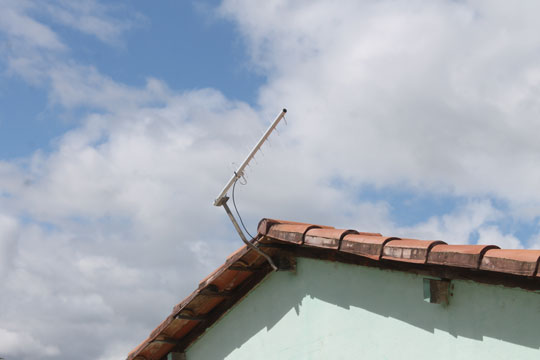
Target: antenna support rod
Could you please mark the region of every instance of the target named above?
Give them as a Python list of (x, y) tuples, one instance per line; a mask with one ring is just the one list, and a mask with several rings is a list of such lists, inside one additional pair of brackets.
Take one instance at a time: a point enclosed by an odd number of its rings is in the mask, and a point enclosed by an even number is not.
[(258, 248), (257, 246), (247, 240), (230, 209), (227, 204), (228, 197), (225, 197), (225, 200), (222, 205), (233, 224), (241, 239), (249, 248), (251, 248), (265, 258), (273, 269), (274, 271), (278, 271), (278, 267), (274, 263), (271, 257)]
[(228, 198), (226, 197), (227, 193), (237, 179), (241, 178), (243, 176), (245, 168), (267, 139), (271, 133), (276, 127), (281, 120), (285, 115), (287, 111), (285, 108), (281, 112), (262, 136), (261, 138), (243, 162), (238, 169), (233, 175), (214, 202), (214, 206), (221, 206), (226, 202)]

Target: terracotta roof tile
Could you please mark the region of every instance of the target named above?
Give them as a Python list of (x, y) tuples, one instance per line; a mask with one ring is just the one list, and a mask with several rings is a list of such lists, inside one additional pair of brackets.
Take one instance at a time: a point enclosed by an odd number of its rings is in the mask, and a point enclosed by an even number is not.
[(230, 263), (231, 262), (236, 261), (246, 254), (247, 252), (248, 254), (248, 250), (246, 246), (242, 245), (242, 246), (228, 256), (226, 260), (226, 263)]
[[(246, 246), (243, 246), (228, 256), (225, 264), (236, 265), (240, 267), (248, 267), (253, 265), (253, 263), (260, 260), (259, 256), (255, 253), (249, 250)], [(227, 276), (220, 276), (224, 271), (228, 271), (224, 267), (220, 267), (215, 270), (209, 275), (199, 283), (199, 288), (203, 288), (209, 284), (213, 284), (217, 278), (220, 282), (220, 288), (227, 287), (231, 287), (231, 283), (233, 282), (232, 277), (238, 272), (234, 272), (234, 274), (229, 273)], [(226, 277), (229, 281), (229, 285), (224, 285), (223, 282)]]
[(438, 244), (445, 244), (443, 241), (433, 240), (399, 239), (401, 240), (392, 240), (385, 244), (383, 248), (383, 254), (382, 259), (391, 260), (395, 260), (414, 263), (426, 263), (428, 254), (432, 247)]
[(339, 249), (341, 240), (345, 235), (358, 232), (354, 230), (319, 228), (312, 228), (307, 231), (304, 237), (304, 244), (309, 246), (334, 249)]
[(533, 276), (537, 273), (540, 256), (540, 250), (518, 250), (498, 249), (496, 250), (490, 250), (486, 252), (482, 259), (480, 269), (527, 276)]
[(448, 245), (438, 244), (433, 247), (429, 253), (427, 263), (431, 264), (451, 266), (478, 269), (483, 255), (490, 249), (498, 249), (498, 247), (493, 245)]
[(316, 225), (302, 224), (273, 224), (268, 231), (267, 236), (280, 241), (297, 244), (299, 245), (303, 244), (304, 239), (304, 235), (308, 230), (321, 227)]
[(307, 223), (290, 221), (280, 220), (275, 219), (263, 218), (263, 219), (259, 221), (258, 228), (258, 234), (263, 235), (267, 235), (270, 228), (274, 225), (278, 224), (285, 225), (289, 224), (290, 225), (303, 225), (310, 226), (318, 228), (334, 228), (330, 226), (318, 225)]
[(391, 240), (400, 240), (395, 237), (384, 237), (379, 234), (359, 234), (349, 234), (344, 237), (341, 243), (341, 251), (373, 259), (374, 260), (379, 260), (382, 255), (382, 251), (384, 244)]
[[(271, 256), (280, 256), (294, 254), (302, 257), (302, 251), (312, 251), (318, 248), (317, 257), (321, 255), (321, 251), (328, 251), (329, 259), (341, 261), (334, 254), (341, 252), (375, 260), (377, 265), (382, 267), (395, 266), (380, 259), (404, 263), (415, 269), (443, 269), (444, 275), (460, 276), (461, 272), (467, 271), (466, 279), (484, 279), (486, 273), (477, 269), (493, 272), (496, 282), (506, 280), (496, 277), (496, 273), (509, 273), (511, 286), (522, 286), (524, 279), (534, 282), (527, 287), (540, 291), (540, 274), (538, 270), (540, 259), (540, 250), (502, 250), (492, 245), (448, 245), (441, 241), (431, 241), (388, 237), (373, 233), (359, 233), (353, 230), (336, 229), (326, 226), (269, 219), (264, 219), (259, 223), (258, 236), (253, 243), (279, 243), (281, 248), (267, 247), (264, 251)], [(160, 359), (175, 347), (184, 349), (201, 334), (270, 272), (270, 267), (262, 256), (249, 247), (243, 246), (228, 257), (225, 263), (200, 282), (198, 289), (174, 307), (172, 313), (138, 346), (128, 356), (129, 360), (137, 358), (149, 360)], [(494, 276), (489, 276), (486, 282), (493, 283)], [(458, 273), (454, 272), (456, 267), (461, 268)]]

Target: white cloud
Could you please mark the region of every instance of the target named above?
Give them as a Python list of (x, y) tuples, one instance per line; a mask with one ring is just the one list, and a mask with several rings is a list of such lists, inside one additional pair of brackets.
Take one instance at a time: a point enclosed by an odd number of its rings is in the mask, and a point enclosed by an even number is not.
[(352, 183), (374, 183), (380, 186), (408, 185), (416, 189), (468, 196), (495, 196), (517, 204), (540, 200), (537, 184), (540, 180), (540, 150), (535, 134), (539, 132), (538, 62), (540, 55), (534, 40), (540, 26), (531, 14), (538, 3), (526, 2), (517, 7), (507, 2), (396, 1), (344, 1), (337, 5), (329, 1), (283, 1), (255, 4), (248, 1), (224, 1), (221, 12), (235, 21), (250, 47), (254, 62), (270, 75), (268, 83), (261, 91), (260, 100), (265, 109), (275, 109), (286, 104), (290, 109), (291, 127), (287, 133), (300, 142), (307, 159), (316, 159), (320, 169), (328, 174), (339, 174)]
[(524, 247), (519, 240), (514, 236), (510, 234), (504, 234), (495, 226), (486, 226), (479, 229), (478, 232), (479, 236), (478, 240), (478, 244), (490, 244), (497, 245), (504, 249), (519, 249)]
[(37, 354), (43, 355), (44, 358), (47, 358), (60, 355), (60, 352), (58, 348), (52, 345), (44, 345), (35, 339), (30, 334), (23, 332), (21, 333), (9, 331), (5, 329), (0, 328), (0, 346), (3, 355), (8, 356), (17, 356), (22, 359), (30, 359)]
[(132, 350), (133, 350), (133, 344), (132, 344), (128, 342), (123, 342), (125, 343), (118, 343), (106, 349), (105, 353), (98, 358), (97, 360), (118, 360), (126, 358), (127, 354)]
[[(4, 295), (0, 300), (0, 323), (11, 332), (27, 331), (42, 343), (58, 344), (63, 358), (74, 358), (83, 353), (89, 358), (96, 358), (122, 344), (139, 342), (170, 311), (171, 307), (195, 287), (198, 282), (239, 245), (221, 209), (212, 208), (213, 198), (229, 175), (226, 164), (215, 161), (220, 158), (235, 159), (241, 154), (234, 143), (250, 141), (261, 129), (254, 112), (246, 104), (231, 102), (214, 90), (203, 90), (180, 94), (166, 92), (164, 96), (156, 95), (154, 85), (138, 90), (103, 81), (103, 92), (110, 84), (113, 91), (121, 92), (132, 99), (110, 107), (110, 99), (101, 103), (106, 113), (90, 115), (80, 126), (58, 139), (55, 151), (48, 153), (38, 152), (31, 158), (19, 163), (3, 164), (0, 202), (11, 218), (24, 217), (25, 223), (16, 228), (18, 237), (12, 236), (11, 226), (2, 226), (2, 244), (16, 244), (18, 252), (6, 254), (13, 260), (6, 278), (0, 287)], [(157, 105), (147, 99), (159, 99)], [(55, 323), (55, 331), (50, 329), (50, 323)]]
[[(27, 219), (16, 242), (19, 249), (2, 290), (12, 296), (0, 299), (0, 306), (7, 311), (0, 318), (10, 331), (21, 332), (23, 322), (34, 337), (44, 343), (57, 343), (65, 359), (85, 353), (88, 358), (96, 358), (130, 342), (135, 345), (169, 312), (171, 307), (194, 288), (198, 282), (240, 244), (222, 210), (212, 206), (213, 200), (229, 176), (229, 163), (245, 156), (245, 150), (264, 129), (257, 113), (244, 103), (230, 101), (217, 91), (209, 89), (178, 94), (151, 80), (146, 88), (138, 89), (118, 84), (94, 71), (89, 77), (97, 80), (88, 85), (88, 78), (74, 69), (75, 77), (66, 69), (72, 89), (84, 88), (88, 97), (70, 94), (70, 88), (58, 90), (71, 99), (60, 103), (67, 107), (77, 105), (101, 107), (105, 112), (88, 115), (81, 125), (58, 139), (54, 151), (47, 153), (40, 152), (20, 163), (5, 164), (2, 170), (7, 176), (0, 181), (7, 196), (2, 199), (2, 206), (14, 216), (23, 216)], [(263, 216), (278, 214), (326, 223), (349, 225), (354, 222), (372, 226), (386, 222), (387, 208), (384, 204), (359, 204), (347, 195), (314, 178), (306, 166), (296, 162), (296, 157), (285, 163), (288, 139), (275, 137), (269, 156), (258, 165), (249, 187), (250, 197), (239, 197), (239, 204), (254, 231), (254, 222)], [(275, 176), (276, 171), (292, 174), (288, 177)], [(53, 320), (56, 325), (53, 332), (49, 325)], [(11, 299), (25, 298), (23, 303)]]
[(470, 242), (472, 236), (478, 229), (482, 229), (482, 233), (481, 240), (486, 244), (494, 244), (501, 238), (497, 235), (492, 241), (489, 236), (495, 233), (497, 227), (485, 225), (500, 219), (502, 213), (498, 210), (488, 201), (472, 201), (467, 204), (456, 208), (453, 212), (440, 216), (435, 216), (431, 217), (426, 221), (410, 227), (400, 228), (395, 229), (394, 233), (400, 236), (407, 236), (413, 238), (438, 240), (442, 240), (450, 244), (466, 244)]
[(535, 249), (540, 249), (540, 233), (537, 233), (530, 237), (530, 238), (528, 242), (528, 247)]
[(0, 213), (0, 281), (2, 281), (6, 276), (13, 264), (13, 259), (16, 253), (16, 239), (18, 235), (19, 226), (17, 220), (11, 216), (8, 216)]
[[(53, 2), (29, 0), (0, 0), (0, 5), (3, 9), (0, 13), (0, 50), (0, 61), (5, 62), (8, 74), (15, 74), (36, 85), (50, 80), (54, 81), (58, 71), (68, 71), (67, 77), (71, 66), (76, 69), (82, 67), (69, 61), (69, 48), (53, 29), (53, 25), (61, 25), (88, 35), (94, 36), (105, 43), (119, 47), (123, 44), (120, 40), (123, 33), (132, 26), (132, 20), (136, 19), (139, 23), (143, 22), (143, 17), (139, 14), (132, 13), (125, 8), (117, 6), (112, 6), (92, 0), (87, 0), (75, 2), (62, 0)], [(89, 67), (88, 81), (92, 82), (92, 74), (93, 68)], [(121, 12), (121, 18), (114, 15)]]
[[(114, 44), (118, 44), (121, 35), (132, 26), (132, 22), (129, 17), (134, 14), (129, 14), (129, 10), (125, 7), (111, 6), (92, 0), (87, 0), (74, 2), (67, 0), (61, 0), (51, 3), (49, 3), (44, 6), (47, 11), (54, 20), (62, 24), (73, 28), (83, 33), (94, 36), (105, 43)], [(115, 10), (122, 13), (122, 17), (115, 16), (111, 14)], [(137, 20), (141, 21), (143, 19), (141, 15), (137, 15)], [(125, 16), (127, 12), (130, 16)]]
[(30, 2), (26, 1), (15, 1), (3, 0), (0, 4), (2, 7), (2, 12), (0, 12), (0, 29), (14, 41), (18, 40), (30, 46), (54, 50), (65, 49), (65, 46), (55, 33), (50, 28), (27, 15), (26, 11), (34, 9), (34, 5)]
[(147, 81), (146, 88), (140, 89), (132, 88), (116, 82), (108, 77), (101, 74), (93, 67), (88, 66), (61, 65), (50, 68), (48, 72), (51, 87), (50, 98), (51, 102), (57, 104), (61, 105), (66, 108), (73, 108), (83, 106), (92, 107), (114, 111), (127, 108), (135, 108), (144, 104), (149, 104), (162, 105), (169, 95), (169, 91), (164, 83), (158, 80), (150, 78)]
[[(506, 215), (534, 218), (540, 210), (537, 130), (539, 70), (534, 39), (539, 29), (532, 10), (494, 2), (402, 2), (390, 1), (296, 2), (280, 1), (256, 3), (236, 0), (224, 2), (221, 12), (235, 21), (251, 49), (253, 64), (269, 78), (260, 95), (260, 110), (228, 99), (216, 90), (204, 89), (178, 93), (158, 79), (149, 79), (143, 88), (131, 87), (114, 81), (90, 65), (70, 62), (59, 36), (43, 23), (43, 38), (29, 39), (2, 24), (10, 39), (22, 40), (20, 49), (10, 54), (11, 70), (47, 86), (51, 103), (66, 109), (88, 108), (96, 110), (80, 120), (80, 125), (56, 140), (53, 152), (38, 152), (18, 162), (0, 162), (0, 257), (7, 266), (0, 268), (0, 288), (5, 295), (0, 300), (0, 326), (15, 355), (20, 353), (22, 340), (58, 358), (115, 358), (135, 346), (203, 276), (224, 259), (226, 254), (240, 245), (223, 211), (210, 204), (231, 174), (229, 163), (239, 162), (282, 106), (289, 106), (289, 126), (266, 147), (248, 176), (249, 186), (237, 188), (237, 202), (250, 230), (262, 216), (281, 218), (464, 244), (477, 232), (480, 241), (518, 248), (522, 244), (511, 234), (504, 234), (493, 224)], [(474, 199), (449, 213), (404, 228), (392, 223), (390, 205), (383, 201), (371, 202), (361, 200), (357, 191), (364, 184), (399, 187), (409, 191), (468, 196)], [(34, 11), (47, 11), (54, 20), (113, 44), (126, 27), (94, 1), (80, 3), (58, 2)], [(25, 10), (37, 3), (23, 2), (27, 7), (10, 2), (9, 9), (35, 22)], [(510, 215), (495, 207), (488, 197), (502, 198), (510, 202)], [(518, 211), (525, 202), (528, 210)]]

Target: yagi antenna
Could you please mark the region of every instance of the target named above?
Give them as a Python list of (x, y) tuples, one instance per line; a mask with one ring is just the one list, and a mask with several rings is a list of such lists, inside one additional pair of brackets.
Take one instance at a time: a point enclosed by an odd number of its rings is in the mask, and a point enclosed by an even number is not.
[(263, 135), (252, 150), (233, 175), (214, 202), (214, 206), (223, 206), (240, 237), (245, 244), (264, 257), (276, 272), (278, 269), (268, 254), (266, 254), (255, 245), (246, 239), (244, 234), (230, 209), (227, 204), (229, 198), (227, 194), (230, 189), (239, 179), (243, 177), (245, 168), (254, 157), (255, 155), (260, 149), (263, 144), (274, 130), (278, 124), (284, 117), (287, 111), (286, 109), (283, 109)]

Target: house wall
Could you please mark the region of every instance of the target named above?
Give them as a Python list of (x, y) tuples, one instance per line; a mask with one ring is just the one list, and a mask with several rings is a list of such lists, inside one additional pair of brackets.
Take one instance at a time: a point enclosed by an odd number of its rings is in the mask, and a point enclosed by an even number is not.
[(448, 306), (427, 303), (423, 299), (423, 277), (406, 273), (324, 261), (299, 258), (296, 274), (281, 272), (271, 274), (256, 288), (186, 350), (187, 360), (294, 359), (407, 359), (540, 359), (540, 294), (527, 291), (465, 281), (453, 281), (454, 287), (453, 295)]

